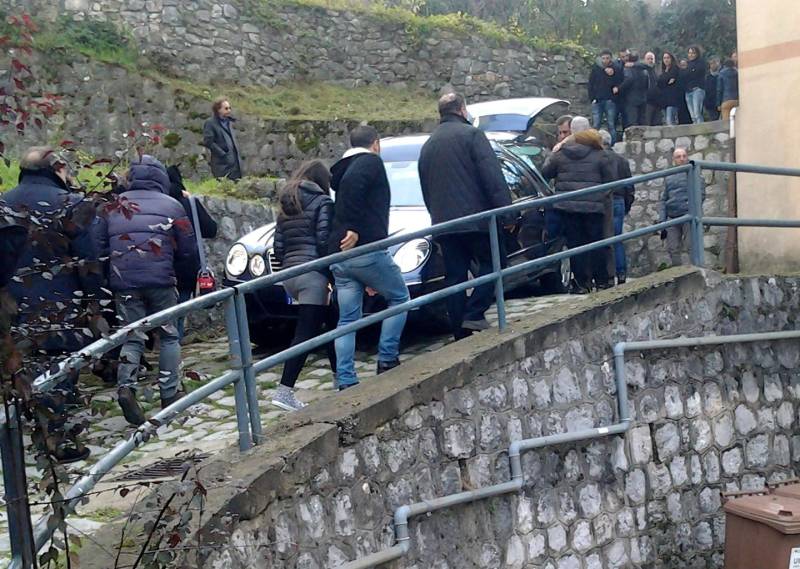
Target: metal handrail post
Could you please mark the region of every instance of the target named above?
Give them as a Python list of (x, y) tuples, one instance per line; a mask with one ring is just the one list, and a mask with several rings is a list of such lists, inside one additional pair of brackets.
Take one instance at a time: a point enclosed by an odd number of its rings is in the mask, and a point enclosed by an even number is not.
[(504, 293), (502, 267), (497, 223), (498, 223), (497, 217), (493, 215), (490, 218), (489, 226), (490, 232), (490, 243), (493, 273), (496, 275), (495, 288), (495, 298), (497, 309), (499, 331), (504, 332), (507, 326)]
[(27, 481), (25, 469), (24, 451), (21, 432), (19, 428), (19, 417), (16, 403), (10, 402), (7, 408), (9, 413), (0, 426), (0, 452), (2, 456), (5, 502), (7, 506), (8, 524), (12, 557), (18, 560), (19, 566), (25, 569), (29, 569), (35, 566), (36, 554), (34, 543), (30, 509), (27, 498)]
[(238, 376), (234, 384), (234, 392), (240, 451), (246, 451), (252, 447), (247, 399), (242, 362), (242, 354), (240, 330), (235, 302), (235, 295), (225, 300), (224, 310), (226, 330), (228, 335), (231, 366)]
[(258, 397), (253, 366), (253, 358), (245, 298), (244, 294), (238, 291), (234, 298), (239, 334), (243, 378), (247, 400), (251, 432), (253, 444), (259, 444), (263, 439)]
[(691, 244), (690, 253), (691, 263), (698, 267), (704, 267), (704, 237), (702, 219), (703, 218), (701, 188), (703, 187), (701, 166), (693, 161), (688, 175), (689, 205), (691, 218), (690, 225), (690, 230)]

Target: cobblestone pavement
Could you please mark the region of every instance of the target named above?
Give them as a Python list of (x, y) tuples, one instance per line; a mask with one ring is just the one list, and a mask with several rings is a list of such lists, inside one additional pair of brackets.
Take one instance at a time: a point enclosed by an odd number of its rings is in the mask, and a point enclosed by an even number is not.
[[(170, 425), (159, 429), (159, 436), (138, 449), (104, 478), (88, 504), (79, 508), (78, 514), (69, 518), (68, 525), (78, 534), (89, 540), (92, 533), (105, 522), (114, 519), (130, 510), (138, 495), (148, 490), (144, 487), (122, 496), (115, 490), (120, 486), (119, 477), (167, 458), (197, 452), (209, 454), (236, 443), (237, 434), (233, 392), (232, 387), (214, 394), (202, 403), (195, 405)], [(91, 396), (90, 405), (78, 413), (90, 422), (84, 441), (93, 453), (88, 460), (68, 466), (72, 483), (98, 459), (133, 430), (123, 418), (115, 399), (115, 389), (92, 376), (82, 376), (82, 388)], [(184, 386), (190, 391), (209, 379), (216, 377), (227, 369), (228, 357), (227, 338), (222, 337), (190, 344), (183, 347), (184, 369), (192, 379), (184, 378)], [(334, 395), (332, 375), (324, 350), (312, 353), (296, 385), (298, 398), (309, 403)], [(507, 315), (510, 322), (563, 303), (582, 303), (586, 297), (560, 295), (507, 300)], [(435, 351), (451, 341), (450, 335), (435, 335), (411, 328), (405, 332), (401, 361)], [(280, 367), (257, 376), (262, 422), (266, 425), (280, 420), (287, 413), (269, 404), (280, 377)], [(356, 352), (356, 367), (362, 382), (374, 376), (377, 360), (376, 345)], [(9, 558), (10, 549), (5, 508), (0, 510), (0, 562)], [(158, 394), (146, 384), (140, 391), (140, 398), (148, 415), (158, 410)], [(42, 477), (31, 458), (26, 469), (34, 502), (45, 499), (35, 488)], [(34, 506), (34, 521), (44, 512), (45, 506)], [(496, 310), (492, 308), (486, 318), (496, 324)], [(147, 360), (158, 362), (154, 354), (147, 354)]]

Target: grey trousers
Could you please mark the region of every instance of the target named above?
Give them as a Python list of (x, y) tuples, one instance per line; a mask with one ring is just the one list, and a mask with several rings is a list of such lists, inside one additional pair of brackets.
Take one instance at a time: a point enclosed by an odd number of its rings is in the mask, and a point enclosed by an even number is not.
[(672, 226), (667, 228), (666, 246), (669, 254), (672, 266), (678, 266), (682, 264), (681, 255), (683, 248), (684, 248), (683, 243), (688, 232), (688, 224), (681, 224), (683, 225)]
[[(164, 288), (135, 289), (117, 292), (115, 296), (117, 312), (123, 326), (134, 322), (146, 316), (176, 305), (178, 296), (176, 288)], [(160, 337), (159, 368), (159, 375), (158, 379), (161, 399), (174, 396), (178, 387), (178, 372), (181, 356), (178, 331), (175, 323), (171, 322), (158, 329)], [(142, 333), (131, 334), (121, 350), (117, 378), (118, 387), (130, 387), (135, 389), (140, 360), (145, 348), (146, 335)]]

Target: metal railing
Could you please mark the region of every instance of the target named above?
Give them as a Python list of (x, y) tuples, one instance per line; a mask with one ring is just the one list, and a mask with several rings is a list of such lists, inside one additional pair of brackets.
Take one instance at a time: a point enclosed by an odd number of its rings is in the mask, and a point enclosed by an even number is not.
[[(374, 324), (394, 315), (416, 309), (482, 284), (494, 283), (500, 333), (507, 329), (503, 277), (527, 272), (577, 255), (659, 232), (673, 226), (690, 224), (691, 264), (703, 266), (703, 225), (732, 225), (800, 227), (800, 220), (759, 220), (715, 217), (703, 218), (699, 181), (702, 169), (747, 172), (774, 175), (800, 176), (800, 170), (725, 163), (696, 161), (689, 164), (563, 194), (528, 200), (392, 237), (271, 274), (191, 300), (128, 325), (63, 360), (52, 370), (36, 378), (33, 387), (35, 393), (42, 393), (53, 389), (70, 371), (82, 369), (107, 352), (123, 344), (130, 334), (152, 330), (192, 312), (222, 304), (225, 312), (225, 325), (230, 351), (230, 369), (162, 410), (101, 458), (64, 496), (64, 510), (70, 512), (88, 494), (98, 481), (131, 452), (154, 436), (160, 426), (169, 424), (179, 414), (218, 391), (233, 384), (240, 451), (246, 451), (263, 439), (255, 378), (257, 374), (338, 338)], [(488, 221), (493, 272), (463, 283), (455, 284), (365, 317), (258, 361), (253, 360), (244, 295), (311, 271), (327, 269), (330, 265), (419, 238), (430, 238), (477, 221)], [(642, 227), (623, 234), (503, 268), (497, 227), (499, 220), (527, 209), (551, 206), (559, 202), (608, 192), (626, 186), (663, 178), (677, 173), (688, 173), (690, 210), (687, 215)], [(34, 526), (33, 554), (44, 546), (55, 530), (45, 516)], [(28, 568), (23, 560), (30, 559), (31, 551), (23, 551), (25, 540), (13, 540), (10, 569)], [(3, 469), (11, 469), (19, 459), (7, 445), (3, 445)], [(9, 507), (9, 524), (25, 532), (25, 525)], [(544, 444), (563, 442), (557, 435), (549, 438)], [(447, 505), (459, 503), (463, 497), (446, 499)], [(471, 493), (474, 499), (486, 497), (482, 490)], [(7, 483), (7, 503), (25, 496), (9, 496)], [(530, 449), (519, 440), (516, 450)], [(417, 511), (412, 508), (402, 512), (407, 517)], [(515, 479), (508, 486), (509, 491), (518, 484)], [(351, 567), (370, 567), (357, 562)]]

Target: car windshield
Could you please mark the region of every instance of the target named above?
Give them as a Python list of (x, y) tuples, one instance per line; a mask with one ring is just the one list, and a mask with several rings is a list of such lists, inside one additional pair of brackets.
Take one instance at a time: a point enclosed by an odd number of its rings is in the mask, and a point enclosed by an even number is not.
[(418, 172), (418, 163), (415, 159), (414, 161), (401, 161), (385, 162), (386, 169), (391, 191), (391, 206), (424, 206), (424, 202), (421, 190), (421, 185)]
[(529, 119), (527, 116), (518, 114), (498, 114), (492, 115), (480, 116), (478, 127), (484, 131), (507, 132), (526, 132), (529, 127)]

